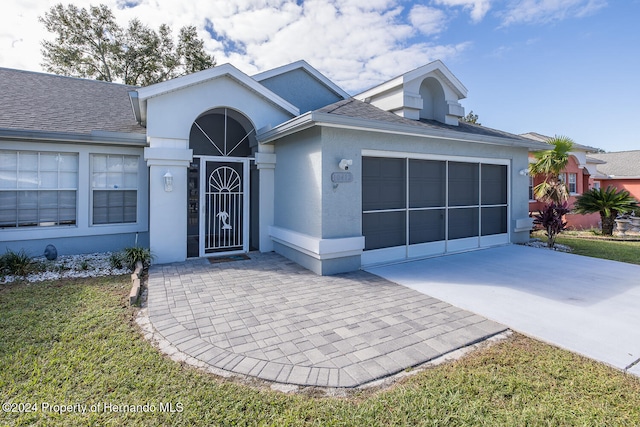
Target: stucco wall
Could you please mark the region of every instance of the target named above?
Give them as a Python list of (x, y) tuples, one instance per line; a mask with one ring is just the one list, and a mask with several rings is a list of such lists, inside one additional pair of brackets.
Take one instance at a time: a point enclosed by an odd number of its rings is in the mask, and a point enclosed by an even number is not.
[[(528, 152), (526, 148), (505, 147), (493, 145), (444, 140), (436, 138), (426, 138), (329, 128), (324, 127), (322, 131), (323, 172), (322, 232), (322, 238), (348, 237), (362, 234), (361, 216), (362, 217), (361, 181), (362, 149), (427, 154), (465, 158), (510, 159), (510, 194), (511, 216), (510, 230), (513, 243), (528, 241), (528, 232), (513, 233), (516, 219), (528, 218), (528, 177), (520, 175), (519, 171), (528, 167)], [(335, 190), (330, 178), (332, 172), (339, 171), (338, 164), (341, 158), (353, 159), (353, 164), (348, 171), (353, 173), (354, 181), (350, 183), (342, 183)]]
[(319, 129), (313, 128), (296, 134), (277, 141), (275, 148), (277, 162), (275, 171), (274, 220), (274, 225), (293, 231), (316, 237), (322, 237), (322, 216), (318, 213), (322, 212), (322, 203), (321, 199), (323, 174), (323, 155)]
[(601, 180), (601, 188), (605, 189), (609, 186), (613, 186), (620, 190), (623, 189), (628, 191), (636, 200), (640, 201), (640, 179), (610, 179), (606, 180)]
[(291, 115), (229, 77), (221, 77), (152, 98), (148, 100), (147, 111), (148, 120), (147, 127), (147, 135), (151, 137), (188, 140), (191, 127), (197, 117), (210, 109), (218, 107), (228, 107), (238, 110), (250, 119), (257, 130), (266, 126), (274, 126), (290, 119)]
[(299, 108), (301, 114), (310, 111), (318, 109), (342, 99), (302, 69), (297, 69), (287, 73), (279, 75), (263, 80), (260, 83), (287, 101)]

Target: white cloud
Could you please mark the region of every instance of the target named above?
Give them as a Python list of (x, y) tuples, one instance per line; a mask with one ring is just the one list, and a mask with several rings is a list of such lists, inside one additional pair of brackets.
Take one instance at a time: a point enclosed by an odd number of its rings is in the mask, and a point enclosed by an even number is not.
[(481, 21), (489, 10), (491, 6), (491, 0), (434, 0), (434, 4), (442, 5), (450, 7), (462, 7), (466, 10), (470, 10), (470, 15), (473, 21), (477, 22)]
[(583, 17), (592, 14), (608, 5), (605, 0), (522, 0), (509, 6), (502, 16), (504, 26), (521, 23), (544, 23), (563, 20), (572, 17)]
[[(423, 36), (437, 34), (445, 26), (447, 17), (443, 11), (432, 7), (418, 5), (408, 10), (405, 0), (227, 0), (223, 1), (197, 0), (185, 1), (163, 0), (73, 0), (80, 7), (103, 3), (110, 7), (121, 25), (125, 25), (130, 19), (137, 18), (150, 27), (157, 28), (162, 23), (170, 24), (175, 36), (179, 28), (186, 25), (195, 25), (201, 38), (205, 39), (205, 48), (216, 57), (218, 64), (228, 62), (250, 74), (304, 59), (349, 92), (356, 92), (436, 59), (449, 60), (467, 49), (468, 43), (437, 45)], [(40, 40), (51, 37), (36, 19), (60, 0), (3, 0), (3, 13), (0, 17), (0, 66), (41, 71)], [(488, 1), (465, 2), (463, 6), (471, 8), (472, 16), (476, 16), (479, 7)], [(213, 39), (205, 27), (207, 22), (211, 23), (218, 39)], [(449, 4), (452, 0), (437, 0)]]
[(446, 26), (447, 17), (443, 10), (421, 5), (415, 5), (411, 10), (409, 14), (409, 19), (412, 25), (422, 33), (426, 35), (430, 35), (438, 33), (444, 30)]

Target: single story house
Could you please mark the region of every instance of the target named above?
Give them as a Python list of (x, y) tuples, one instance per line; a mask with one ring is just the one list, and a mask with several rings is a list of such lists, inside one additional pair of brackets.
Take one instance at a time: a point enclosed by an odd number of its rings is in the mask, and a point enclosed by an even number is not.
[(303, 60), (251, 76), (227, 64), (146, 87), (137, 87), (0, 68), (0, 246), (39, 254), (52, 242), (62, 254), (114, 250), (136, 244), (149, 246), (158, 264), (258, 250), (278, 252), (320, 275), (351, 271), (372, 264), (431, 256), (528, 241), (530, 228), (527, 167), (529, 151), (547, 148), (545, 143), (460, 121), (465, 112), (460, 103), (468, 91), (443, 63), (437, 60), (352, 97)]

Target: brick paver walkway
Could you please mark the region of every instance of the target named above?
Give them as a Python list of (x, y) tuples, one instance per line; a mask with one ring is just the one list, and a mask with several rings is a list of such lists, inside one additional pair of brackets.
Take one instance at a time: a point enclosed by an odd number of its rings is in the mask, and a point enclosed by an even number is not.
[(428, 296), (363, 271), (334, 276), (319, 276), (276, 254), (250, 253), (250, 260), (211, 264), (206, 259), (190, 260), (183, 263), (154, 266), (149, 270), (148, 299), (149, 318), (156, 331), (181, 351), (214, 367), (271, 381), (306, 386), (353, 387), (394, 374), (503, 331), (506, 327)]

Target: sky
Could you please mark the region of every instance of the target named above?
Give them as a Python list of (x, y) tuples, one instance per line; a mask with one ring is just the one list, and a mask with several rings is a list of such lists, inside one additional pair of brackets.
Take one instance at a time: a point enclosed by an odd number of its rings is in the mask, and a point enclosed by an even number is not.
[[(122, 27), (133, 17), (156, 29), (163, 23), (170, 24), (175, 36), (181, 26), (195, 25), (207, 51), (215, 56), (217, 64), (230, 63), (249, 75), (303, 59), (348, 92), (354, 94), (435, 60), (441, 59), (468, 90), (467, 98), (461, 101), (467, 112), (473, 110), (482, 125), (517, 134), (533, 131), (547, 136), (562, 135), (572, 138), (576, 143), (611, 151), (640, 150), (636, 121), (640, 119), (640, 25), (640, 0), (293, 0), (94, 0), (74, 0), (73, 4), (82, 7), (103, 3), (111, 8)], [(0, 67), (42, 71), (40, 45), (42, 39), (52, 39), (38, 19), (60, 0), (2, 0), (0, 8)]]

